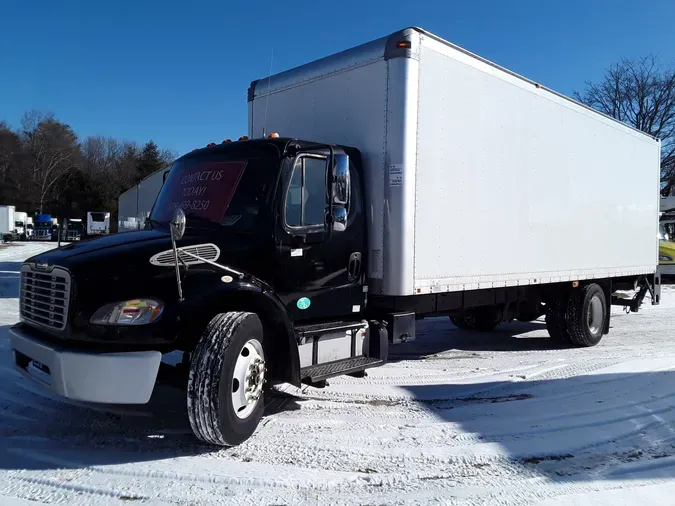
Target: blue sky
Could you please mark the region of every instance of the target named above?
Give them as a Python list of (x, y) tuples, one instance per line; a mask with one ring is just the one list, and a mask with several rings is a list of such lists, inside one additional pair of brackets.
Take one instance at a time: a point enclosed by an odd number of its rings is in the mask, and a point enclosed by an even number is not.
[(623, 0), (508, 1), (488, 0), (452, 1), (339, 1), (253, 2), (146, 0), (80, 0), (3, 0), (0, 5), (0, 118), (17, 127), (24, 111), (32, 108), (54, 112), (59, 119), (70, 124), (80, 136), (104, 135), (144, 142), (153, 138), (159, 145), (182, 153), (211, 142), (247, 133), (246, 91), (250, 81), (267, 75), (272, 48), (274, 53), (272, 71), (276, 73), (415, 24), (566, 95), (601, 77), (605, 67), (620, 58), (656, 53), (664, 63), (675, 64), (674, 2), (666, 0), (643, 2)]

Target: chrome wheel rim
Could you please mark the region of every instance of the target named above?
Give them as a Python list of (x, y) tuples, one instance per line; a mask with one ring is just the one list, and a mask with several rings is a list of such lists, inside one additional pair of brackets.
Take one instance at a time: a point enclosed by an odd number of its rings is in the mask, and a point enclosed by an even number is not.
[(588, 313), (588, 325), (589, 329), (592, 334), (596, 335), (601, 331), (604, 320), (604, 315), (603, 304), (598, 295), (594, 295), (591, 299), (589, 304)]
[(265, 375), (266, 371), (263, 348), (260, 342), (255, 339), (250, 339), (243, 346), (239, 352), (235, 364), (233, 376), (231, 383), (231, 392), (233, 409), (237, 417), (241, 419), (247, 418), (253, 411), (257, 405), (262, 395), (263, 387), (266, 380)]

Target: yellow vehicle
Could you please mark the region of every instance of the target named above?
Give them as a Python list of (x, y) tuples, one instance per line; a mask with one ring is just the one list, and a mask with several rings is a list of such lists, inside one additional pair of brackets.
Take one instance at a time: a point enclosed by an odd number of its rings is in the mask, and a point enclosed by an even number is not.
[(675, 242), (671, 242), (671, 238), (665, 229), (663, 225), (659, 225), (659, 270), (662, 275), (671, 276), (675, 276)]

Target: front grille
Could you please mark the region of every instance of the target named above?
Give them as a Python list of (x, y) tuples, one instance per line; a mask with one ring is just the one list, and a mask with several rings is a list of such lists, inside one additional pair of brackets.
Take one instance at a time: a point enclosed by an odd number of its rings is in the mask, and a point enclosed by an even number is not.
[(29, 264), (24, 264), (21, 269), (20, 316), (24, 321), (54, 330), (62, 330), (66, 327), (70, 296), (71, 284), (70, 274), (66, 270), (56, 267), (49, 271), (42, 271), (35, 269)]

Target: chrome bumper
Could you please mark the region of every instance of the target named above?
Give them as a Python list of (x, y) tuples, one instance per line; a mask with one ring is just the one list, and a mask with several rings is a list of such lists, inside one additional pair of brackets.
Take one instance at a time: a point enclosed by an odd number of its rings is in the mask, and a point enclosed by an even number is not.
[(89, 353), (62, 349), (36, 340), (25, 332), (16, 328), (10, 328), (10, 340), (15, 366), (19, 372), (27, 378), (40, 384), (47, 389), (69, 399), (95, 403), (120, 404), (144, 404), (149, 401), (153, 391), (162, 355), (157, 351), (109, 353)]

